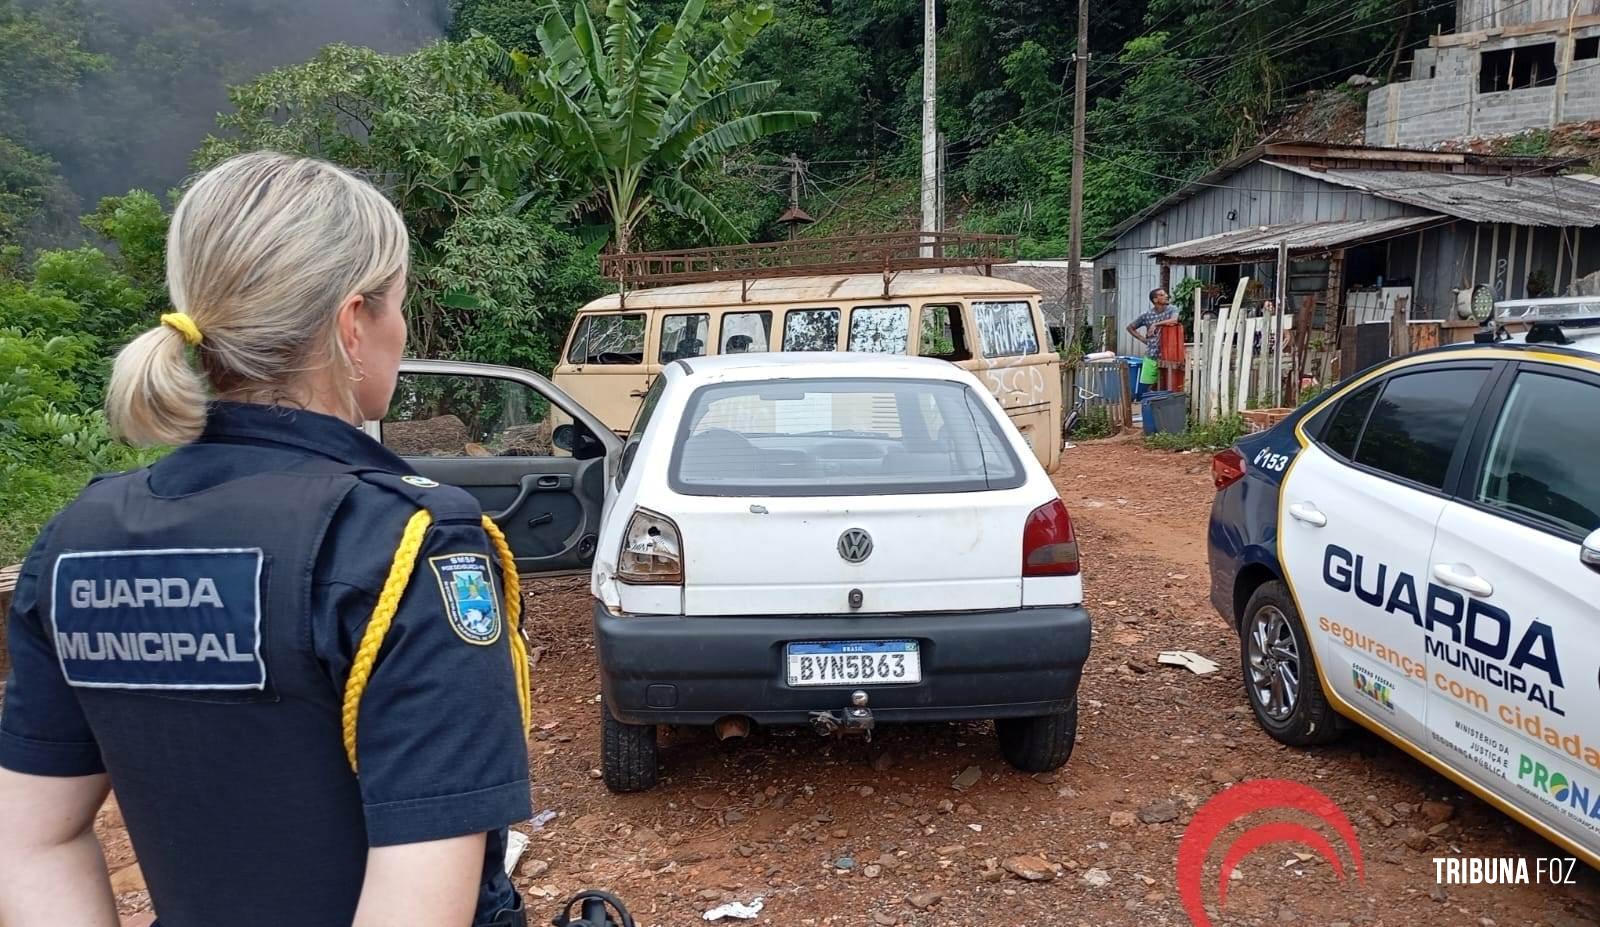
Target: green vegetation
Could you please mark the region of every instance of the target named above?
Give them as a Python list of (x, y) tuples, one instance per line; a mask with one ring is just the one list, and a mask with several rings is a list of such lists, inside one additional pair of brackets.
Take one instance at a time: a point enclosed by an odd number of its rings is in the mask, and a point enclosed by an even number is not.
[(1236, 415), (1218, 419), (1208, 424), (1190, 423), (1188, 430), (1180, 433), (1157, 434), (1146, 436), (1144, 440), (1147, 446), (1157, 449), (1173, 451), (1208, 450), (1231, 447), (1239, 438), (1248, 433), (1248, 426), (1242, 417)]
[[(324, 157), (372, 177), (398, 204), (413, 235), (413, 277), (407, 303), (415, 353), (551, 369), (575, 308), (605, 289), (595, 259), (602, 248), (680, 247), (779, 237), (791, 179), (780, 158), (801, 158), (800, 205), (817, 220), (806, 235), (914, 228), (918, 199), (922, 22), (921, 0), (451, 0), (449, 39), (420, 47), (436, 26), (422, 4), (398, 3), (387, 16), (340, 17), (328, 4), (221, 0), (198, 11), (182, 0), (107, 7), (78, 0), (0, 0), (0, 499), (0, 563), (15, 559), (45, 519), (95, 471), (137, 465), (142, 459), (108, 441), (99, 408), (109, 359), (131, 334), (152, 324), (165, 302), (162, 266), (167, 186), (236, 152), (266, 147)], [(1085, 209), (1086, 251), (1098, 250), (1112, 226), (1259, 138), (1286, 102), (1355, 73), (1383, 74), (1451, 15), (1447, 5), (1396, 7), (1385, 0), (1138, 0), (1093, 10)], [(943, 0), (939, 28), (939, 127), (947, 140), (947, 220), (951, 228), (1018, 234), (1023, 257), (1061, 257), (1068, 241), (1074, 5), (1064, 0)], [(1222, 424), (1162, 441), (1212, 447), (1232, 440)], [(224, 84), (230, 106), (195, 152), (188, 150), (218, 108)], [(357, 34), (363, 44), (316, 44)]]
[(1112, 436), (1117, 430), (1113, 423), (1109, 409), (1103, 406), (1097, 406), (1084, 411), (1067, 437), (1072, 440), (1090, 440)]

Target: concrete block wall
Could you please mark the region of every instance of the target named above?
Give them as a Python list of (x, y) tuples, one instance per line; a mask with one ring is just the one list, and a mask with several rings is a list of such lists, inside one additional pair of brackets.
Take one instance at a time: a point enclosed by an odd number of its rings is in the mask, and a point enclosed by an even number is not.
[[(1475, 38), (1471, 44), (1453, 44), (1419, 50), (1414, 61), (1411, 80), (1377, 88), (1369, 94), (1366, 133), (1367, 144), (1403, 147), (1430, 147), (1448, 139), (1514, 133), (1553, 125), (1555, 87), (1536, 87), (1485, 94), (1477, 92), (1481, 57), (1484, 52), (1555, 42), (1558, 65), (1564, 58), (1567, 36), (1553, 27), (1551, 32), (1509, 37), (1490, 35)], [(1566, 87), (1559, 122), (1600, 120), (1600, 59), (1574, 60), (1566, 74)], [(1600, 35), (1600, 25), (1575, 29), (1574, 38)]]
[(1550, 126), (1553, 113), (1555, 87), (1535, 87), (1473, 96), (1471, 130), (1472, 135), (1497, 135), (1513, 133), (1532, 128)]

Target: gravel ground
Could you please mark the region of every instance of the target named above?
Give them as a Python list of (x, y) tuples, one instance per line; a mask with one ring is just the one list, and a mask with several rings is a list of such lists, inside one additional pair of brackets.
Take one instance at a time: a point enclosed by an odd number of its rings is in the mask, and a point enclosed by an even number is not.
[[(1027, 776), (1003, 764), (986, 723), (882, 728), (871, 743), (825, 741), (806, 731), (758, 731), (750, 740), (719, 743), (703, 732), (672, 732), (663, 739), (664, 783), (648, 795), (612, 796), (598, 782), (598, 689), (585, 583), (576, 580), (543, 582), (530, 589), (527, 628), (535, 654), (534, 804), (559, 816), (533, 834), (515, 880), (530, 902), (530, 923), (547, 923), (559, 897), (582, 887), (604, 887), (626, 898), (641, 927), (698, 923), (702, 912), (728, 900), (765, 900), (757, 923), (775, 925), (1188, 925), (1175, 885), (1176, 846), (1195, 808), (1235, 781), (1282, 777), (1312, 784), (1334, 798), (1355, 825), (1365, 863), (1365, 880), (1342, 882), (1322, 859), (1303, 860), (1285, 845), (1264, 848), (1244, 860), (1223, 908), (1208, 894), (1214, 924), (1576, 926), (1600, 923), (1600, 877), (1580, 865), (1574, 886), (1437, 886), (1434, 856), (1549, 857), (1565, 854), (1375, 737), (1356, 732), (1332, 747), (1306, 752), (1281, 747), (1258, 730), (1243, 699), (1236, 637), (1207, 603), (1204, 533), (1212, 493), (1207, 455), (1158, 453), (1124, 438), (1070, 448), (1056, 477), (1084, 547), (1087, 602), (1096, 625), (1075, 755), (1057, 775)], [(149, 907), (113, 803), (99, 821), (124, 912), (131, 914)], [(1221, 671), (1204, 677), (1155, 662), (1168, 649), (1192, 649), (1220, 663)], [(1206, 879), (1214, 885), (1219, 862), (1211, 860)]]

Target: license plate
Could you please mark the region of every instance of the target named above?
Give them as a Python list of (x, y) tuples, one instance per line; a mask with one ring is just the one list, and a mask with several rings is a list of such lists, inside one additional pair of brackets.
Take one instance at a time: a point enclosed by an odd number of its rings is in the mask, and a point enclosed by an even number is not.
[(792, 643), (786, 647), (787, 681), (790, 686), (828, 686), (912, 684), (921, 682), (920, 652), (918, 643), (913, 641), (849, 641), (831, 642)]

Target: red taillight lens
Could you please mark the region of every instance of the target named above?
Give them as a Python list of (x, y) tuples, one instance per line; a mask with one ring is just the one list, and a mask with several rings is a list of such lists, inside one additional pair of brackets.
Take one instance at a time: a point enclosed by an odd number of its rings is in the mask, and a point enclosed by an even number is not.
[(1244, 458), (1234, 449), (1229, 448), (1218, 453), (1212, 459), (1212, 475), (1215, 488), (1219, 491), (1235, 483), (1244, 477), (1246, 468)]
[(1070, 515), (1059, 498), (1034, 510), (1028, 517), (1024, 527), (1022, 576), (1065, 576), (1076, 575), (1080, 572), (1079, 549), (1073, 532)]

